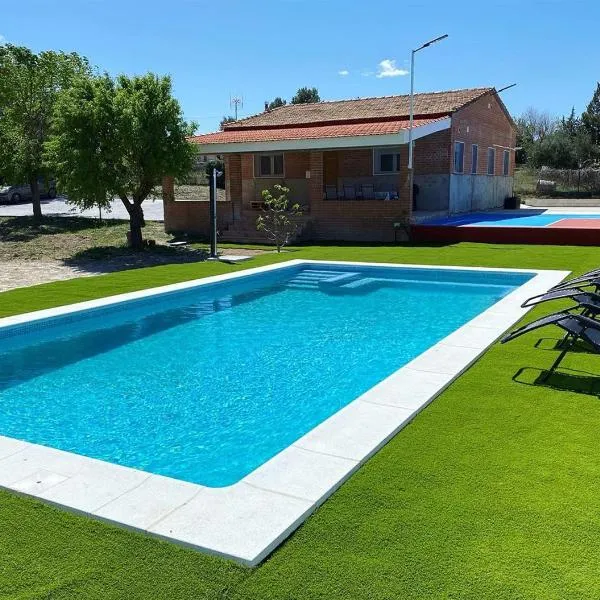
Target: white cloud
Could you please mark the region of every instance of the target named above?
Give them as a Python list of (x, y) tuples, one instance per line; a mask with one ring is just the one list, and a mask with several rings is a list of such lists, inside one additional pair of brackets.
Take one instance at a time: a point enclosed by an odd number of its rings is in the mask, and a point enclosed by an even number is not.
[(369, 77), (373, 75), (373, 72), (371, 71), (363, 70), (361, 73), (362, 76), (365, 77)]
[(379, 78), (392, 77), (403, 76), (407, 75), (409, 71), (405, 69), (397, 68), (395, 59), (384, 59), (379, 63), (377, 72), (376, 77)]
[(338, 75), (342, 76), (346, 76), (349, 75), (349, 71), (345, 69), (341, 69), (343, 70), (338, 71)]
[(0, 44), (4, 44), (2, 43), (6, 42), (6, 38), (1, 34), (0, 35)]

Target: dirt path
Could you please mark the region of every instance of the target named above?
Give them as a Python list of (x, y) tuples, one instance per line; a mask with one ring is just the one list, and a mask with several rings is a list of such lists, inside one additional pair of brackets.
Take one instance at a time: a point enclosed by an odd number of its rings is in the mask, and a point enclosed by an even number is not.
[[(144, 253), (81, 261), (68, 265), (69, 261), (48, 259), (44, 260), (24, 260), (18, 259), (0, 260), (0, 292), (22, 287), (26, 287), (54, 281), (63, 280), (79, 277), (86, 277), (125, 270), (168, 264), (200, 262), (206, 259), (207, 253), (202, 251), (182, 250), (176, 253), (163, 254), (157, 253)], [(264, 253), (263, 250), (243, 249), (229, 249), (225, 253), (231, 255), (255, 255)]]
[(15, 288), (31, 286), (37, 284), (83, 276), (88, 276), (96, 274), (95, 273), (83, 271), (79, 268), (65, 265), (60, 261), (37, 261), (33, 260), (25, 261), (12, 260), (12, 261), (0, 261), (0, 292)]

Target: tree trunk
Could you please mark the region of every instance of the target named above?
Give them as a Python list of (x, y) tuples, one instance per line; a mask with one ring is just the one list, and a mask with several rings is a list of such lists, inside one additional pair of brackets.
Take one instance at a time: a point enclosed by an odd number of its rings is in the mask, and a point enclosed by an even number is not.
[(134, 249), (138, 250), (143, 248), (143, 244), (142, 229), (145, 224), (142, 207), (138, 204), (132, 204), (129, 211), (130, 219), (130, 246)]
[(38, 178), (34, 176), (30, 178), (30, 184), (32, 199), (33, 213), (34, 221), (39, 223), (42, 219), (42, 214), (40, 198), (40, 192)]

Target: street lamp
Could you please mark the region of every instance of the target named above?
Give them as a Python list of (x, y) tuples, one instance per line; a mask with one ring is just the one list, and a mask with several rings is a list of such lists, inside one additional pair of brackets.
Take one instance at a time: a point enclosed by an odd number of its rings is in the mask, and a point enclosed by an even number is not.
[(440, 41), (448, 37), (448, 34), (444, 34), (423, 44), (419, 47), (412, 50), (411, 55), (411, 67), (410, 65), (411, 81), (409, 107), (409, 123), (408, 160), (409, 182), (409, 194), (411, 210), (413, 205), (413, 132), (414, 110), (414, 72), (415, 54), (419, 51), (430, 46), (435, 43)]

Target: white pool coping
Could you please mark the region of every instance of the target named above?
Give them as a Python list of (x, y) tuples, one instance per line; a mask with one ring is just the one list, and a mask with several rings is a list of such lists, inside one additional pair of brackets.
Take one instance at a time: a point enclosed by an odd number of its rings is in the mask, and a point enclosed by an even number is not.
[(475, 361), (504, 331), (519, 320), (529, 309), (519, 307), (525, 299), (545, 291), (569, 275), (568, 271), (510, 269), (332, 261), (292, 260), (281, 263), (0, 319), (0, 328), (169, 292), (188, 289), (297, 265), (379, 266), (389, 268), (405, 268), (534, 273), (534, 277), (350, 403), (234, 485), (221, 488), (211, 488), (7, 437), (0, 436), (0, 487), (79, 513), (253, 566), (262, 561), (347, 479)]

